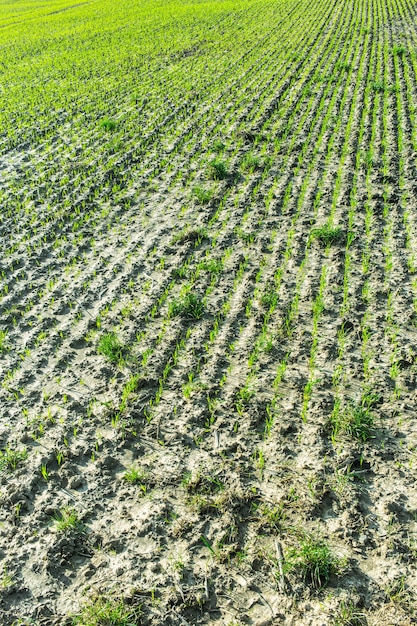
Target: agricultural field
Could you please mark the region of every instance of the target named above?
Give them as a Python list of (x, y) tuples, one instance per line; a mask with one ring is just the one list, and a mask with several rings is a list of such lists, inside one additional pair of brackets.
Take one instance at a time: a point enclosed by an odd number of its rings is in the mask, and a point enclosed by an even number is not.
[(1, 625), (162, 626), (212, 624), (216, 626), (406, 626), (417, 622), (417, 3), (412, 0), (152, 0), (134, 1), (6, 0), (0, 3), (0, 230), (0, 621)]

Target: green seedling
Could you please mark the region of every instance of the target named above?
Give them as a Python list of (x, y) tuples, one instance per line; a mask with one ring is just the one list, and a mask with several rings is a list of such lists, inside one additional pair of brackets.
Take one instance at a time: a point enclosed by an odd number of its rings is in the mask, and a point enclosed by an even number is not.
[(1, 330), (0, 331), (0, 353), (5, 352), (7, 349), (7, 331)]
[(40, 472), (45, 481), (48, 481), (49, 477), (49, 472), (46, 464), (42, 464)]

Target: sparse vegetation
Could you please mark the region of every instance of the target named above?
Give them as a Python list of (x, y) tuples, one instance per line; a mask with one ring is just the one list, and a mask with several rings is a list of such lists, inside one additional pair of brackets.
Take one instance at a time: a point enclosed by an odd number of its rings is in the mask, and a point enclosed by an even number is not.
[(352, 0), (348, 2), (272, 0), (126, 2), (51, 0), (46, 3), (12, 0), (0, 8), (1, 83), (0, 130), (1, 207), (0, 320), (0, 554), (4, 574), (1, 593), (1, 622), (72, 621), (89, 626), (263, 622), (320, 623), (390, 626), (395, 621), (407, 623), (416, 612), (415, 583), (416, 442), (414, 413), (417, 366), (417, 212), (415, 204), (415, 156), (417, 152), (417, 26), (413, 0)]

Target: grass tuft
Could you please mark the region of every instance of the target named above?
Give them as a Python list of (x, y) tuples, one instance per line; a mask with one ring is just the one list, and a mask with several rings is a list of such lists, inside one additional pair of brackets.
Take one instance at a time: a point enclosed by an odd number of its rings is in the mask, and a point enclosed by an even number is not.
[(340, 403), (336, 402), (332, 415), (330, 419), (332, 428), (332, 435), (335, 439), (341, 432), (349, 436), (364, 442), (371, 438), (374, 428), (374, 416), (370, 409), (373, 403), (369, 404), (367, 397), (364, 397), (360, 403), (349, 402), (344, 408), (340, 408)]
[(203, 240), (208, 238), (207, 228), (203, 227), (194, 227), (190, 228), (186, 228), (181, 231), (175, 235), (172, 239), (172, 244), (178, 243), (183, 244), (187, 242), (192, 242), (196, 245), (199, 245)]
[(214, 180), (223, 180), (227, 178), (228, 174), (228, 170), (225, 162), (217, 158), (210, 161), (209, 166), (209, 177)]
[(322, 245), (327, 246), (343, 240), (344, 236), (343, 231), (341, 227), (337, 227), (333, 228), (327, 225), (318, 228), (313, 230), (311, 234), (312, 238), (318, 240)]
[(26, 448), (20, 450), (7, 447), (2, 451), (0, 451), (0, 470), (8, 470), (15, 471), (19, 464), (27, 458), (28, 454)]
[(92, 601), (89, 605), (85, 606), (82, 613), (73, 618), (73, 626), (138, 626), (140, 623), (140, 606), (126, 606), (122, 599), (110, 599), (103, 597), (98, 597)]
[(114, 119), (104, 118), (100, 123), (100, 127), (104, 129), (107, 132), (113, 132), (117, 127), (117, 123)]
[(196, 186), (193, 188), (193, 192), (196, 199), (200, 204), (207, 204), (211, 199), (213, 195), (213, 191), (211, 190), (205, 189), (204, 187), (200, 186)]
[(198, 294), (188, 293), (184, 297), (174, 300), (170, 303), (168, 313), (170, 317), (181, 316), (186, 317), (190, 317), (194, 319), (199, 319), (203, 316), (205, 308), (204, 300)]
[(322, 540), (306, 534), (299, 545), (287, 551), (285, 567), (286, 572), (295, 572), (301, 576), (303, 580), (315, 588), (319, 588), (326, 584), (332, 574), (337, 573), (342, 565), (341, 560), (334, 555), (328, 545)]
[(84, 528), (84, 526), (80, 520), (78, 515), (76, 511), (68, 507), (62, 510), (55, 518), (55, 527), (58, 532), (66, 533), (73, 530), (81, 532)]
[(119, 363), (123, 362), (123, 357), (124, 347), (120, 340), (115, 332), (110, 332), (100, 338), (97, 348), (98, 353), (102, 355), (109, 361), (113, 363)]

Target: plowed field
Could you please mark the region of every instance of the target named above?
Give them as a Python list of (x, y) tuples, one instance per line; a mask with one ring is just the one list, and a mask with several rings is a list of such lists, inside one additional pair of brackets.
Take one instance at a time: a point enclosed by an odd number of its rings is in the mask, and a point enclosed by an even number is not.
[(80, 624), (84, 626), (180, 625), (403, 626), (417, 623), (417, 160), (417, 4), (412, 0), (238, 0), (54, 1), (18, 0), (0, 3), (0, 400), (0, 621), (3, 626)]

